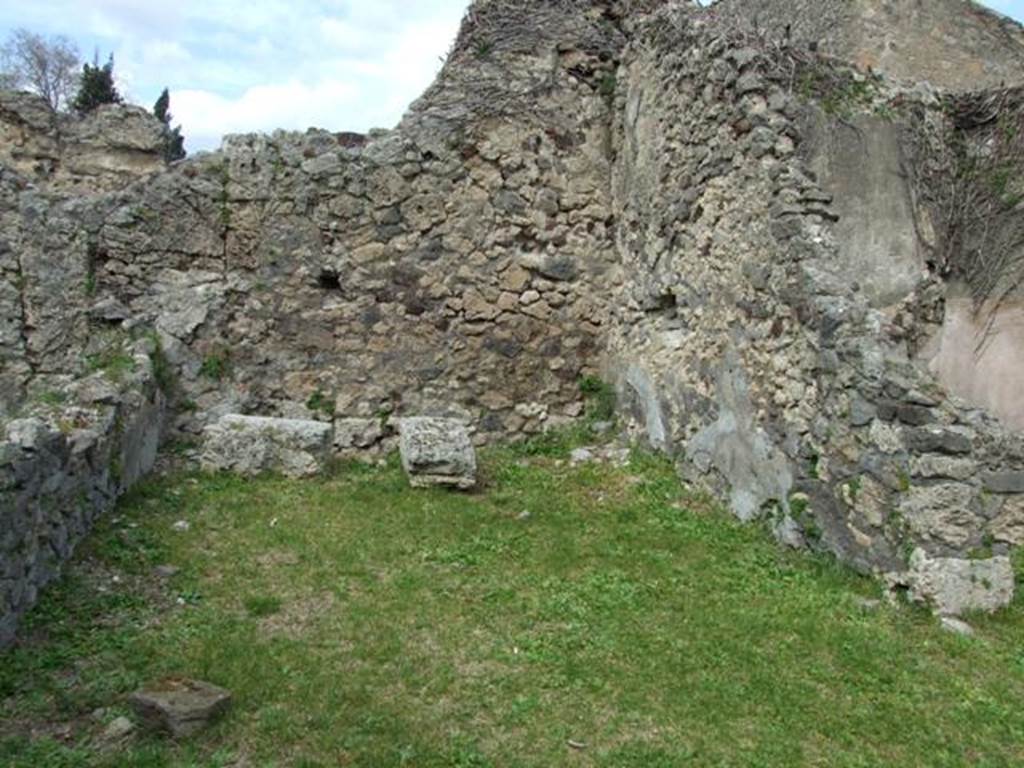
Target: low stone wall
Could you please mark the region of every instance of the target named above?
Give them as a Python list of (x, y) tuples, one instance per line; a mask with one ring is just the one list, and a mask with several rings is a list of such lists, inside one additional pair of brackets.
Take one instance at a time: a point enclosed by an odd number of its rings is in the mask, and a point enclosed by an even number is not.
[(109, 373), (100, 372), (73, 383), (40, 393), (40, 401), (26, 407), (27, 414), (0, 424), (0, 649), (12, 641), (20, 617), (35, 603), (41, 589), (59, 575), (61, 565), (90, 530), (96, 518), (111, 508), (120, 495), (151, 469), (156, 457), (165, 413), (165, 399), (154, 379), (150, 345), (144, 342), (123, 358), (116, 382)]

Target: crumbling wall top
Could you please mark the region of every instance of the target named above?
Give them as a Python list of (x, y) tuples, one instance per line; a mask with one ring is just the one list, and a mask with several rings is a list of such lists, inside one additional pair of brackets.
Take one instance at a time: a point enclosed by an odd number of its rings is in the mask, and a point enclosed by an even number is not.
[(1024, 82), (1024, 28), (1016, 22), (970, 0), (780, 0), (720, 0), (714, 12), (743, 19), (782, 37), (788, 37), (796, 44), (817, 46), (823, 51), (898, 79), (929, 82), (936, 87), (953, 90), (970, 90)]
[(0, 164), (19, 173), (31, 182), (66, 188), (77, 193), (94, 193), (119, 187), (139, 176), (159, 170), (165, 166), (163, 125), (142, 107), (127, 105), (103, 106), (83, 117), (52, 112), (41, 97), (25, 92), (0, 91)]

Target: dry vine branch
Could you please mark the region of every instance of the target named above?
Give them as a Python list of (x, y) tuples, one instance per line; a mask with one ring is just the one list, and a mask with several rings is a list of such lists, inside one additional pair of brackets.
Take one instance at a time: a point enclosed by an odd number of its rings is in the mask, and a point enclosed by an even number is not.
[(962, 279), (969, 289), (976, 313), (987, 312), (986, 328), (990, 329), (998, 310), (1024, 283), (1024, 88), (1006, 88), (945, 97), (943, 122), (915, 120), (915, 151), (914, 166), (917, 184), (932, 213), (937, 229), (932, 261), (940, 275)]

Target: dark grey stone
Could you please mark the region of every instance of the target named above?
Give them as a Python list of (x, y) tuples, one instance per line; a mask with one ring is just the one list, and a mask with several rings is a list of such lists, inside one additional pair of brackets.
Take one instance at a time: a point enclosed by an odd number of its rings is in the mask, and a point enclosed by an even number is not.
[(834, 350), (828, 349), (823, 349), (819, 356), (819, 370), (826, 373), (834, 373), (838, 371), (840, 366), (840, 361), (838, 356)]
[(570, 281), (575, 279), (578, 275), (578, 271), (576, 266), (570, 258), (566, 257), (559, 257), (554, 259), (546, 260), (541, 264), (538, 271), (544, 276), (555, 281)]
[(935, 416), (931, 409), (920, 405), (902, 404), (897, 407), (896, 412), (897, 418), (903, 423), (912, 426), (923, 426), (935, 422)]
[(891, 491), (900, 491), (904, 490), (905, 481), (909, 474), (909, 470), (906, 460), (897, 458), (883, 454), (872, 452), (863, 456), (860, 463), (861, 470), (869, 474), (876, 480)]
[(866, 426), (873, 422), (878, 414), (878, 410), (875, 406), (859, 396), (855, 396), (851, 401), (850, 406), (850, 421), (851, 425), (857, 427)]
[(128, 700), (145, 727), (155, 731), (168, 733), (175, 738), (187, 738), (208, 726), (229, 708), (232, 696), (229, 691), (206, 682), (184, 679), (172, 679), (153, 685), (133, 694)]
[(521, 214), (526, 211), (527, 203), (520, 194), (510, 190), (503, 190), (496, 195), (494, 202), (494, 207), (498, 210), (511, 215)]
[(878, 418), (884, 421), (893, 421), (897, 415), (897, 405), (894, 401), (885, 400), (878, 403), (877, 408), (877, 414)]
[(402, 223), (402, 215), (400, 209), (396, 206), (392, 206), (377, 212), (377, 220), (378, 224), (383, 226), (396, 225)]
[(982, 481), (985, 489), (994, 493), (1009, 494), (1024, 493), (1024, 472), (1020, 471), (1005, 471), (986, 473), (982, 476)]
[(942, 427), (921, 427), (908, 431), (907, 440), (908, 447), (911, 451), (923, 453), (966, 454), (972, 451), (972, 441), (969, 433), (952, 428)]
[(376, 232), (378, 241), (387, 242), (405, 233), (406, 231), (405, 227), (396, 223), (395, 225), (382, 225), (377, 227)]

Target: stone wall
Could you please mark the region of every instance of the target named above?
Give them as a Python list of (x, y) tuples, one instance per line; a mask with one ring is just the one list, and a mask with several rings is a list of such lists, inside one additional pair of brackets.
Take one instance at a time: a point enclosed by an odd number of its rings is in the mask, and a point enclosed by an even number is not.
[(94, 234), (109, 209), (108, 197), (137, 179), (163, 170), (161, 124), (138, 107), (106, 107), (83, 119), (53, 115), (39, 98), (24, 93), (0, 93), (0, 648), (12, 640), (19, 617), (34, 604), (40, 590), (58, 575), (60, 566), (89, 531), (95, 519), (154, 464), (164, 419), (165, 399), (156, 382), (152, 357), (160, 359), (155, 341), (134, 330), (115, 328), (108, 317), (87, 311), (95, 297), (91, 260)]
[(73, 218), (47, 208), (34, 215), (58, 220), (42, 229), (61, 244), (46, 249), (53, 272), (28, 276), (28, 292), (52, 293), (49, 276), (91, 289), (60, 308), (59, 315), (29, 322), (23, 340), (37, 368), (67, 368), (67, 352), (86, 345), (93, 324), (155, 327), (179, 378), (180, 430), (193, 433), (225, 411), (337, 420), (351, 447), (365, 447), (389, 436), (388, 417), (409, 414), (459, 415), (476, 423), (479, 437), (539, 432), (580, 414), (578, 382), (601, 349), (606, 277), (614, 260), (609, 189), (609, 101), (601, 82), (612, 76), (624, 33), (603, 15), (548, 14), (543, 3), (532, 9), (520, 3), (509, 9), (521, 28), (536, 15), (545, 22), (529, 33), (529, 45), (516, 47), (514, 35), (493, 36), (497, 20), (479, 14), (467, 20), (460, 45), (432, 90), (396, 131), (361, 136), (312, 130), (305, 134), (230, 137), (221, 151), (179, 164), (166, 173), (92, 202)]
[(481, 433), (535, 432), (579, 413), (577, 380), (600, 345), (599, 284), (614, 255), (604, 236), (609, 214), (607, 190), (599, 184), (609, 160), (601, 153), (604, 102), (596, 99), (573, 107), (574, 124), (555, 136), (517, 123), (482, 126), (479, 136), (449, 136), (454, 146), (432, 149), (401, 134), (377, 136), (358, 148), (341, 147), (333, 134), (232, 138), (222, 154), (191, 164), (132, 195), (101, 228), (96, 267), (97, 301), (117, 308), (129, 323), (153, 324), (180, 376), (182, 393), (198, 410), (182, 419), (183, 430), (223, 411), (324, 419), (361, 419), (372, 432), (384, 416), (417, 413), (464, 415), (480, 426)]
[[(543, 3), (478, 3), (437, 83), (397, 130), (364, 136), (320, 131), (230, 137), (222, 150), (163, 169), (158, 123), (135, 108), (108, 108), (82, 120), (55, 118), (32, 96), (9, 93), (0, 98), (0, 212), (5, 226), (0, 248), (0, 423), (12, 431), (5, 508), (3, 638), (92, 521), (136, 475), (132, 471), (112, 480), (109, 458), (146, 468), (160, 426), (161, 400), (106, 394), (110, 407), (80, 428), (66, 394), (100, 365), (120, 372), (133, 338), (157, 344), (178, 434), (195, 434), (227, 412), (333, 421), (336, 453), (386, 449), (396, 438), (395, 424), (402, 415), (458, 415), (474, 424), (477, 441), (534, 433), (566, 423), (582, 412), (579, 377), (593, 370), (602, 342), (612, 262), (608, 87), (625, 37), (613, 13), (585, 2), (572, 14)], [(26, 419), (57, 398), (48, 427)], [(119, 432), (129, 422), (146, 435), (145, 450)]]
[(1024, 82), (1024, 30), (1019, 23), (970, 0), (722, 0), (715, 9), (723, 15), (754, 23), (778, 40), (787, 36), (795, 45), (811, 45), (860, 67), (912, 82), (927, 81), (934, 87), (964, 91)]
[[(1012, 478), (1022, 479), (1021, 436), (1005, 432), (995, 420), (948, 398), (936, 381), (912, 359), (906, 339), (915, 321), (895, 310), (880, 311), (865, 262), (843, 257), (840, 210), (868, 206), (879, 182), (871, 180), (871, 163), (887, 155), (867, 159), (864, 192), (848, 177), (842, 192), (853, 198), (836, 202), (811, 168), (826, 135), (858, 130), (862, 146), (886, 148), (900, 133), (878, 116), (898, 120), (894, 105), (910, 96), (876, 82), (877, 92), (853, 113), (826, 117), (812, 104), (802, 104), (775, 73), (775, 48), (750, 46), (751, 40), (688, 10), (666, 9), (654, 17), (627, 54), (620, 100), (615, 183), (623, 289), (617, 301), (607, 369), (616, 379), (634, 429), (679, 458), (683, 475), (727, 497), (740, 519), (768, 519), (781, 541), (825, 549), (861, 569), (883, 573), (920, 596), (938, 573), (947, 574), (939, 608), (952, 609), (977, 580), (992, 584), (994, 598), (975, 598), (988, 608), (1012, 592), (1013, 576), (1005, 553), (1020, 542), (1022, 498)], [(910, 273), (902, 290), (911, 291), (928, 282), (923, 271), (917, 282)], [(913, 215), (908, 209), (904, 226), (913, 231)]]
[(0, 233), (0, 293), (0, 414), (8, 413), (23, 396), (24, 387), (31, 375), (31, 366), (27, 358), (25, 330), (25, 307), (23, 298), (25, 283), (21, 275), (21, 267), (17, 241), (20, 240), (22, 220), (17, 199), (24, 183), (20, 178), (6, 167), (0, 166)]
[(61, 385), (52, 382), (22, 414), (0, 426), (0, 649), (12, 640), (20, 616), (35, 603), (39, 591), (57, 576), (61, 565), (91, 528), (97, 517), (111, 508), (119, 496), (151, 468), (156, 458), (166, 402), (154, 379), (151, 355), (156, 351), (153, 343), (144, 341), (125, 351), (116, 368)]
[(109, 212), (108, 197), (140, 177), (146, 178), (164, 169), (162, 125), (138, 107), (103, 107), (83, 119), (53, 114), (41, 98), (25, 93), (0, 92), (0, 419), (12, 412), (25, 395), (29, 382), (36, 376), (84, 371), (84, 358), (89, 354), (90, 320), (87, 310), (95, 292), (92, 257), (96, 232)]
[[(917, 358), (947, 318), (943, 277), (921, 245), (930, 215), (908, 173), (907, 126), (922, 118), (945, 120), (931, 90), (896, 86), (765, 34), (763, 19), (779, 21), (782, 7), (765, 0), (748, 6), (762, 19), (760, 32), (727, 1), (705, 11), (691, 4), (597, 0), (482, 0), (471, 7), (442, 74), (396, 129), (361, 135), (322, 131), (228, 137), (221, 150), (164, 168), (158, 124), (139, 109), (106, 109), (83, 121), (53, 118), (27, 95), (0, 95), (0, 422), (9, 438), (3, 450), (4, 529), (3, 618), (6, 633), (98, 513), (150, 463), (163, 420), (163, 397), (151, 382), (153, 356), (170, 401), (170, 429), (188, 438), (227, 413), (312, 419), (332, 424), (336, 454), (387, 450), (400, 416), (457, 416), (472, 424), (477, 442), (520, 437), (567, 423), (582, 413), (579, 378), (603, 368), (619, 389), (626, 428), (677, 458), (682, 476), (727, 498), (739, 518), (766, 520), (782, 542), (826, 550), (952, 612), (1006, 603), (1014, 585), (1007, 552), (1024, 538), (1024, 438), (949, 394)], [(825, 3), (801, 16), (791, 35), (815, 37), (814, 23), (848, 24), (849, 4)], [(993, 18), (970, 7), (963, 23), (991, 33)], [(951, 13), (961, 6), (944, 0), (928, 12)], [(959, 53), (979, 55), (973, 31)], [(1013, 63), (995, 49), (993, 73)]]

